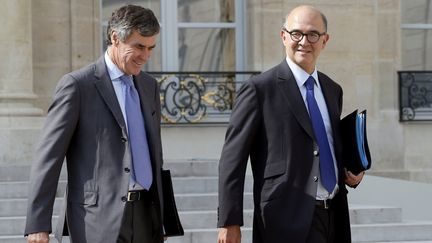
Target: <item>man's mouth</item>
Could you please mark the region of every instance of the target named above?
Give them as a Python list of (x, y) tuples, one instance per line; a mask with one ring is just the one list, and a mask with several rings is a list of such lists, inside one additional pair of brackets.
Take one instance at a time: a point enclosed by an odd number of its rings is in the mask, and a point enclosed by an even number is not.
[(301, 49), (297, 49), (298, 52), (305, 53), (309, 53), (312, 51)]
[(135, 64), (139, 66), (142, 66), (144, 64), (142, 63), (141, 63), (134, 61)]

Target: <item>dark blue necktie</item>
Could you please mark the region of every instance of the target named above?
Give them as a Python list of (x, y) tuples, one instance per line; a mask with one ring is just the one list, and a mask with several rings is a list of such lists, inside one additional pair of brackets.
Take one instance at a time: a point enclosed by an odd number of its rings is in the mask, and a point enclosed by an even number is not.
[(317, 103), (314, 96), (314, 85), (315, 81), (313, 77), (311, 76), (307, 79), (306, 84), (307, 91), (306, 98), (309, 112), (313, 127), (314, 133), (318, 143), (319, 149), (320, 171), (321, 177), (321, 181), (325, 189), (331, 194), (336, 184), (335, 170), (332, 156), (322, 116)]
[(148, 190), (152, 183), (152, 171), (147, 138), (146, 134), (144, 121), (141, 109), (139, 95), (133, 84), (131, 77), (126, 74), (119, 78), (123, 81), (126, 86), (125, 99), (125, 109), (127, 120), (129, 140), (132, 157), (133, 172), (132, 175), (136, 181), (144, 188)]

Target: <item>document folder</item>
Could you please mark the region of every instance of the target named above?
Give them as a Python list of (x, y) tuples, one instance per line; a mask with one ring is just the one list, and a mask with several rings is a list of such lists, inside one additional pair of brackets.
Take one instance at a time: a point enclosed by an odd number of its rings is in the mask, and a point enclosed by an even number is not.
[(356, 175), (363, 171), (370, 169), (372, 162), (367, 140), (366, 129), (366, 110), (359, 113), (357, 109), (350, 114), (343, 118), (340, 123), (342, 140), (343, 144), (343, 149), (342, 153), (343, 157), (343, 163), (346, 169)]
[(175, 201), (170, 170), (162, 170), (162, 177), (163, 203), (163, 207), (164, 211), (163, 220), (164, 236), (168, 237), (175, 236), (180, 236), (184, 235), (184, 231), (179, 217)]

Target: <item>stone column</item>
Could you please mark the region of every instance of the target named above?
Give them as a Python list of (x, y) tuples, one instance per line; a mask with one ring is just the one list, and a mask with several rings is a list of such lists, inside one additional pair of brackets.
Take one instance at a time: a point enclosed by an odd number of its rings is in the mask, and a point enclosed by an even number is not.
[(0, 21), (2, 25), (0, 29), (0, 55), (1, 59), (0, 66), (0, 164), (9, 163), (14, 163), (18, 161), (28, 162), (29, 156), (31, 153), (32, 141), (34, 136), (34, 132), (27, 133), (28, 130), (35, 131), (34, 127), (40, 127), (40, 123), (42, 110), (34, 107), (32, 103), (36, 96), (33, 92), (32, 51), (31, 0), (3, 0), (0, 10)]
[(32, 51), (31, 4), (31, 0), (3, 0), (0, 10), (0, 17), (2, 25), (0, 29), (0, 54), (2, 61), (0, 64), (0, 116), (41, 116), (42, 110), (33, 107), (30, 101), (36, 97), (33, 91)]

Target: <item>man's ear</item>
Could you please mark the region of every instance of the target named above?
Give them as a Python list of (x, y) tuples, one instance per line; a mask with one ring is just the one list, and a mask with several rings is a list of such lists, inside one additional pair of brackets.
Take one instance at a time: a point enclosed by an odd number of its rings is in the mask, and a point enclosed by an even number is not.
[(280, 36), (283, 42), (287, 41), (286, 40), (286, 38), (285, 31), (283, 30), (280, 31)]
[(325, 47), (330, 37), (328, 34), (325, 34), (323, 37), (323, 49)]
[(112, 31), (110, 36), (112, 45), (118, 45), (119, 41), (119, 37), (117, 33), (118, 32)]

